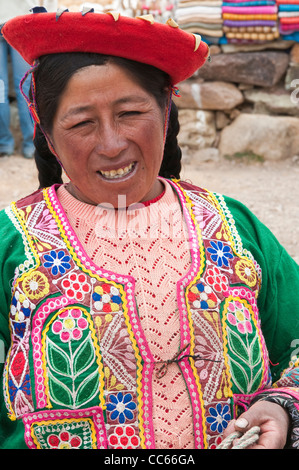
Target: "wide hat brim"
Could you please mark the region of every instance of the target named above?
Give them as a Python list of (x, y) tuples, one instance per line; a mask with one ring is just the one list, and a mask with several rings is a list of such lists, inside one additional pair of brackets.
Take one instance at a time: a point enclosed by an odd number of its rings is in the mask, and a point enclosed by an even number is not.
[(153, 65), (170, 75), (172, 86), (192, 76), (205, 62), (209, 54), (209, 47), (199, 36), (188, 33), (182, 30), (173, 22), (163, 24), (155, 21), (149, 16), (133, 18), (113, 13), (94, 13), (70, 12), (66, 11), (58, 17), (56, 13), (34, 13), (16, 17), (8, 21), (2, 28), (1, 32), (9, 44), (31, 65), (40, 57), (48, 54), (72, 52), (89, 52), (122, 57), (139, 62)]

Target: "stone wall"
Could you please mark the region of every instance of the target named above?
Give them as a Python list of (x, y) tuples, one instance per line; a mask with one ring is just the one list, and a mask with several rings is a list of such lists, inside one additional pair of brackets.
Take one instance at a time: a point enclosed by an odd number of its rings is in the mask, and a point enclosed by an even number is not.
[(280, 160), (288, 158), (299, 159), (299, 43), (284, 40), (266, 44), (244, 45), (228, 44), (220, 46), (211, 46), (211, 61), (207, 63), (190, 79), (178, 85), (181, 98), (173, 98), (178, 106), (181, 126), (179, 141), (186, 159), (199, 161), (248, 156), (260, 160)]

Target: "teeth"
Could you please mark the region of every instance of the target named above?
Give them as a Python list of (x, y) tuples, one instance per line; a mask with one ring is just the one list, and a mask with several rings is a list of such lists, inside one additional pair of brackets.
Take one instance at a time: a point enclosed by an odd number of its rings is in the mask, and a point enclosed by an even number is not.
[(101, 174), (105, 177), (110, 179), (119, 178), (126, 175), (127, 174), (131, 171), (134, 165), (134, 163), (131, 163), (131, 164), (123, 168), (121, 168), (117, 170), (105, 171), (101, 171)]

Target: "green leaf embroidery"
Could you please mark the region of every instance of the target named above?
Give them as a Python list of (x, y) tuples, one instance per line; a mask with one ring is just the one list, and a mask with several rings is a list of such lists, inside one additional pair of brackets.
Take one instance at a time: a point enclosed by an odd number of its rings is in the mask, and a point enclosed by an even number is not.
[(228, 327), (227, 326), (227, 331), (228, 343), (229, 347), (234, 354), (241, 359), (247, 363), (250, 363), (250, 359), (247, 347), (245, 343), (242, 340), (239, 334), (235, 333), (233, 330)]
[(257, 333), (250, 346), (250, 351), (251, 363), (253, 367), (260, 363), (261, 361), (261, 356), (259, 340)]
[[(83, 381), (80, 385), (77, 390), (75, 403), (75, 407), (82, 407), (96, 395), (99, 389), (99, 382), (97, 370), (95, 370), (93, 374), (92, 374)], [(88, 399), (85, 398), (88, 397)]]
[(95, 358), (95, 353), (91, 339), (91, 334), (85, 339), (83, 343), (79, 345), (74, 354), (73, 359), (73, 372), (76, 377), (81, 374), (94, 362)]
[(49, 368), (48, 370), (49, 385), (50, 395), (52, 400), (59, 405), (60, 405), (72, 408), (73, 403), (73, 399), (72, 394), (69, 388), (62, 382), (56, 378), (54, 376), (51, 372)]
[[(82, 406), (91, 401), (95, 396), (99, 389), (99, 376), (96, 355), (91, 336), (91, 332), (89, 332), (85, 339), (81, 342), (76, 341), (69, 341), (67, 345), (69, 352), (64, 351), (60, 346), (55, 343), (47, 336), (46, 342), (47, 348), (48, 374), (50, 398), (57, 404), (74, 409)], [(85, 377), (81, 378), (84, 372)]]
[(48, 337), (47, 338), (47, 356), (48, 363), (51, 369), (56, 373), (68, 376), (71, 374), (70, 361), (69, 357), (62, 348), (61, 348)]
[(232, 377), (234, 383), (241, 393), (248, 393), (249, 385), (249, 379), (246, 371), (244, 367), (240, 366), (242, 364), (235, 360), (231, 357), (229, 359)]

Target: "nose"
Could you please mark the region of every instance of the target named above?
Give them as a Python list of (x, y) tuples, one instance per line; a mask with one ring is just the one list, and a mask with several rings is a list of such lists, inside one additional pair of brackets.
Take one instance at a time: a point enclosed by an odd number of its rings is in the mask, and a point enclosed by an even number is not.
[(118, 157), (128, 146), (128, 142), (124, 135), (121, 132), (117, 125), (113, 123), (106, 122), (99, 130), (98, 141), (95, 149), (98, 154), (105, 157), (112, 158)]

